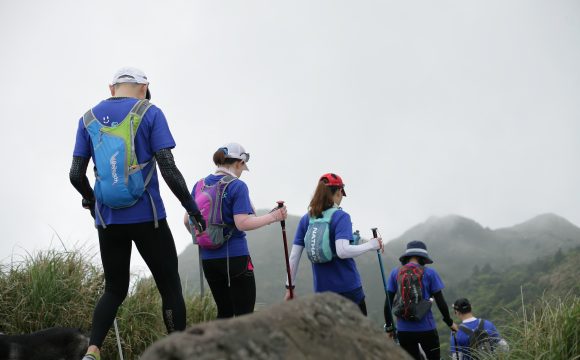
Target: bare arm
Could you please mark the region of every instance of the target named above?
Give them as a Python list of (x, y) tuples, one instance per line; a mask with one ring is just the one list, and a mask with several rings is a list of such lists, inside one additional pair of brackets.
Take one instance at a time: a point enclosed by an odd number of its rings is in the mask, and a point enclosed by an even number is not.
[(287, 211), (285, 206), (269, 213), (261, 216), (257, 216), (253, 214), (250, 215), (246, 214), (238, 214), (234, 215), (234, 222), (237, 229), (241, 231), (248, 231), (257, 229), (275, 222), (281, 221), (287, 218)]

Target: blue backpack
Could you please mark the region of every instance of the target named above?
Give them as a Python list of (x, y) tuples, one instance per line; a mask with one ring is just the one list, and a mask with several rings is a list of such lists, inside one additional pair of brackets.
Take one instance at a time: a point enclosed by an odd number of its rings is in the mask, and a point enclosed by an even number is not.
[[(96, 118), (91, 108), (83, 117), (83, 123), (90, 136), (94, 153), (95, 169), (95, 196), (97, 203), (103, 204), (113, 209), (119, 209), (133, 206), (142, 196), (151, 178), (155, 171), (156, 165), (154, 157), (145, 163), (139, 164), (136, 156), (134, 140), (144, 115), (151, 105), (147, 99), (137, 101), (131, 110), (121, 122), (106, 126), (100, 123)], [(150, 194), (148, 193), (151, 199), (156, 228), (158, 226), (155, 206)], [(145, 176), (142, 171), (149, 163), (153, 165)], [(96, 212), (102, 225), (106, 227), (96, 205)]]
[(330, 225), (333, 214), (340, 208), (332, 207), (322, 212), (322, 217), (318, 218), (310, 217), (309, 221), (309, 225), (304, 239), (305, 247), (309, 260), (313, 263), (323, 263), (330, 262), (334, 256), (330, 244)]

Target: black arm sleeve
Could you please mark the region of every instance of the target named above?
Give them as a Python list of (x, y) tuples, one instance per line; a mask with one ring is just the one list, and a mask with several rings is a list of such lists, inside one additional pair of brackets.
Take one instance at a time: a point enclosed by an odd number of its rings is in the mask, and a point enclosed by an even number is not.
[(155, 153), (155, 157), (159, 166), (159, 168), (163, 178), (172, 192), (176, 196), (188, 213), (188, 214), (192, 215), (200, 212), (187, 187), (185, 180), (176, 165), (172, 154), (171, 149), (162, 149)]
[(443, 321), (448, 325), (446, 326), (450, 326), (453, 324), (453, 320), (451, 319), (448, 307), (443, 295), (442, 291), (438, 291), (438, 292), (433, 294), (433, 296), (436, 302), (437, 306), (443, 317)]
[(94, 193), (89, 183), (89, 181), (86, 175), (86, 172), (90, 159), (88, 158), (77, 156), (73, 156), (72, 164), (70, 169), (69, 176), (70, 182), (81, 195), (85, 199), (91, 202), (95, 201), (94, 200)]
[(393, 300), (394, 302), (395, 293), (389, 291), (387, 292), (388, 296), (385, 300), (384, 309), (384, 315), (385, 323), (388, 327), (392, 326), (393, 322), (392, 309)]

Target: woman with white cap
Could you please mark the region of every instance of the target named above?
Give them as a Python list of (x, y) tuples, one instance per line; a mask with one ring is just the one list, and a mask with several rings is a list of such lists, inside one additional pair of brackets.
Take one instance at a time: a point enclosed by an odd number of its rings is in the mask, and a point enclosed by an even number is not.
[[(200, 205), (200, 199), (204, 199), (203, 191), (210, 194), (210, 188), (222, 184), (223, 188), (218, 195), (214, 195), (214, 206), (221, 204), (220, 220), (224, 223), (219, 230), (220, 234), (221, 244), (209, 242), (205, 247), (203, 240), (209, 238), (208, 234), (199, 234), (198, 238), (201, 254), (204, 274), (210, 288), (218, 309), (218, 318), (228, 318), (253, 312), (256, 298), (256, 288), (253, 267), (248, 247), (245, 231), (254, 230), (270, 224), (284, 220), (287, 216), (287, 209), (283, 207), (261, 216), (257, 216), (250, 200), (248, 187), (240, 178), (244, 170), (248, 170), (247, 163), (250, 159), (250, 155), (239, 143), (228, 143), (217, 150), (213, 156), (213, 162), (217, 167), (215, 172), (202, 179), (193, 187), (192, 194), (198, 203), (203, 216), (207, 218), (209, 210), (208, 206)], [(184, 219), (186, 228), (190, 229), (188, 213)], [(209, 234), (213, 238), (215, 234)]]
[[(297, 229), (290, 256), (290, 265), (293, 288), (302, 252), (306, 247), (306, 252), (312, 263), (313, 280), (315, 292), (331, 291), (348, 298), (358, 305), (363, 315), (367, 314), (364, 293), (360, 276), (353, 258), (369, 251), (383, 249), (382, 238), (375, 238), (364, 244), (353, 244), (353, 238), (352, 223), (349, 214), (342, 210), (339, 206), (346, 195), (342, 178), (334, 173), (328, 173), (321, 176), (309, 205), (308, 213), (301, 218)], [(327, 229), (328, 237), (320, 237)], [(286, 299), (290, 299), (290, 294), (287, 290)]]
[(448, 307), (442, 293), (444, 285), (436, 270), (425, 266), (433, 262), (429, 256), (426, 245), (421, 241), (412, 241), (407, 244), (406, 250), (399, 258), (402, 266), (393, 269), (388, 280), (388, 298), (385, 302), (384, 312), (385, 320), (385, 330), (390, 337), (394, 337), (394, 329), (390, 303), (397, 320), (397, 334), (400, 345), (415, 359), (421, 359), (419, 344), (429, 360), (440, 358), (440, 349), (439, 338), (436, 328), (436, 324), (431, 309), (433, 298), (443, 317), (443, 321), (455, 332), (458, 328), (451, 318)]

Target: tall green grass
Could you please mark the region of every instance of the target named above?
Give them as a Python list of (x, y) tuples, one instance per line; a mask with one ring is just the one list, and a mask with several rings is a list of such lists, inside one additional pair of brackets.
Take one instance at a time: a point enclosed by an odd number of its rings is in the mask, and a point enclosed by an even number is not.
[[(88, 333), (94, 307), (104, 290), (104, 281), (101, 268), (94, 264), (94, 256), (83, 250), (65, 251), (48, 250), (33, 254), (29, 254), (20, 260), (8, 264), (0, 265), (0, 331), (10, 334), (28, 333), (53, 326), (61, 326), (79, 328)], [(151, 278), (143, 278), (134, 280), (132, 289), (118, 312), (117, 320), (125, 359), (136, 359), (149, 345), (166, 334), (161, 312), (161, 300), (154, 282)], [(198, 296), (186, 296), (187, 318), (188, 325), (216, 318), (217, 310), (210, 294), (202, 298)], [(115, 335), (112, 328), (102, 348), (103, 359), (114, 359), (118, 357)]]
[(580, 359), (580, 297), (571, 294), (562, 298), (556, 297), (543, 296), (533, 307), (526, 306), (522, 299), (522, 307), (520, 312), (513, 314), (513, 323), (505, 329), (505, 337), (511, 347), (507, 358), (516, 360), (523, 359), (554, 360), (567, 359), (565, 360)]

